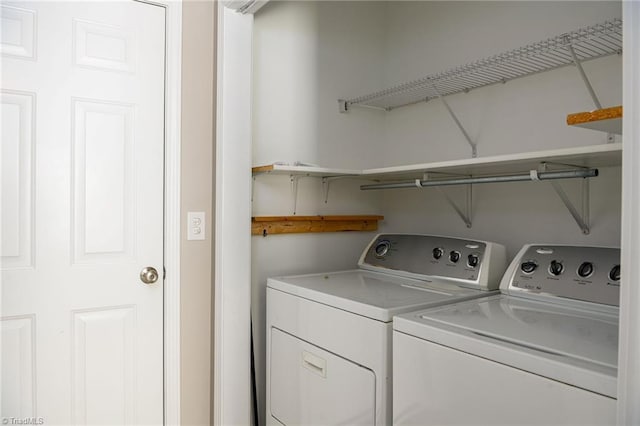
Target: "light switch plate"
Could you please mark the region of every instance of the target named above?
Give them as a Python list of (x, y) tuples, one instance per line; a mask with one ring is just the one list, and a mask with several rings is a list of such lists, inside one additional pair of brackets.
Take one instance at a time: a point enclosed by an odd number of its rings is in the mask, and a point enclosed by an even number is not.
[(187, 240), (205, 240), (205, 212), (188, 212), (187, 217)]

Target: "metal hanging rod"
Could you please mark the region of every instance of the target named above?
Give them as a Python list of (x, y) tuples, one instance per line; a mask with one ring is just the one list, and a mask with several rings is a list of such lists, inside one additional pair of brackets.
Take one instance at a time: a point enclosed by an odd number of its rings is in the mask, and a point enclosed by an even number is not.
[(622, 19), (615, 19), (587, 27), (480, 60), (442, 72), (426, 76), (420, 79), (356, 98), (339, 100), (340, 112), (346, 112), (353, 106), (367, 107), (388, 110), (429, 100), (440, 96), (432, 88), (437, 87), (439, 93), (443, 96), (464, 92), (477, 88), (498, 83), (504, 83), (510, 80), (614, 54), (622, 53)]
[(509, 175), (487, 176), (477, 177), (431, 180), (425, 180), (417, 179), (411, 181), (361, 185), (359, 189), (364, 190), (393, 189), (410, 188), (419, 188), (435, 186), (441, 186), (471, 184), (529, 181), (548, 180), (580, 178), (588, 178), (598, 176), (598, 169), (579, 169), (575, 170), (540, 172), (536, 170), (532, 170), (528, 173)]

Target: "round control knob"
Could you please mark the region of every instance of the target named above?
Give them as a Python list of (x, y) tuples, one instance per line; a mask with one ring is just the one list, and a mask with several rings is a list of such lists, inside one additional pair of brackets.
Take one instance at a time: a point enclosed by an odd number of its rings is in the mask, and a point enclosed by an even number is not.
[(444, 254), (444, 249), (440, 247), (437, 247), (432, 250), (433, 258), (437, 260), (441, 258)]
[(377, 258), (381, 258), (385, 256), (388, 252), (390, 247), (390, 242), (385, 240), (384, 240), (377, 243), (374, 249), (375, 255)]
[(535, 262), (531, 261), (526, 261), (521, 264), (521, 270), (525, 273), (529, 274), (534, 272), (537, 268), (538, 265)]
[(610, 271), (608, 277), (609, 275), (609, 279), (613, 281), (619, 281), (620, 279), (620, 265), (615, 265)]
[(467, 259), (467, 263), (469, 267), (475, 268), (479, 263), (479, 256), (476, 254), (469, 254)]
[(456, 251), (451, 251), (449, 254), (449, 260), (454, 263), (457, 263), (460, 259), (460, 252)]
[(549, 266), (549, 273), (552, 275), (557, 276), (561, 274), (563, 272), (564, 268), (562, 263), (558, 261), (554, 260), (552, 260)]
[(583, 262), (579, 267), (577, 271), (577, 273), (581, 278), (585, 278), (588, 277), (593, 274), (594, 268), (593, 264), (590, 262)]

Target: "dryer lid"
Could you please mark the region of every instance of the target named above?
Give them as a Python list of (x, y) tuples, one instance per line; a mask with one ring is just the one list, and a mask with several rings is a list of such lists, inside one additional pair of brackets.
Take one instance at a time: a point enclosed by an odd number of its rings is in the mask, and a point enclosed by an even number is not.
[(395, 315), (424, 308), (438, 306), (447, 303), (493, 294), (489, 292), (465, 288), (444, 282), (416, 280), (376, 272), (360, 270), (353, 270), (330, 273), (268, 278), (268, 287), (374, 319), (389, 323)]

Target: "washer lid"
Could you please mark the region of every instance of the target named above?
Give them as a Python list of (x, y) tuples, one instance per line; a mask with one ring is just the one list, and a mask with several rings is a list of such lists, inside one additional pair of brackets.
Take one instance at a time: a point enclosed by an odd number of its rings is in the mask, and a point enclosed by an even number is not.
[(465, 288), (443, 282), (425, 281), (399, 277), (382, 273), (360, 270), (353, 270), (331, 273), (269, 278), (267, 283), (268, 287), (384, 322), (390, 322), (395, 315), (406, 312), (487, 295), (495, 293)]
[(603, 313), (503, 295), (407, 314), (394, 320), (394, 329), (427, 340), (474, 354), (570, 384), (610, 396), (615, 397), (616, 389), (618, 335), (618, 315), (614, 313)]

